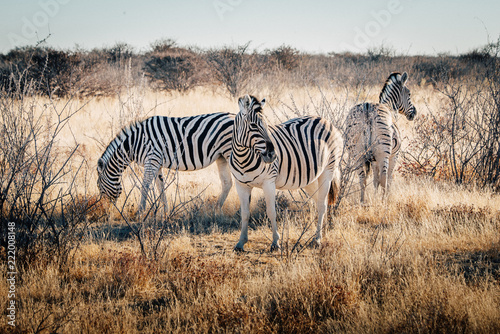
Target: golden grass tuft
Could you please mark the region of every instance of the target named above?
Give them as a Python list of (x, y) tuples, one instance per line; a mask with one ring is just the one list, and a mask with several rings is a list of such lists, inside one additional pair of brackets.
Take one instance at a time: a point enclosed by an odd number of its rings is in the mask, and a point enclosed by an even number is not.
[(423, 197), (411, 195), (403, 200), (396, 203), (396, 207), (402, 216), (407, 219), (416, 223), (421, 222), (428, 218), (431, 211), (429, 207), (428, 203)]

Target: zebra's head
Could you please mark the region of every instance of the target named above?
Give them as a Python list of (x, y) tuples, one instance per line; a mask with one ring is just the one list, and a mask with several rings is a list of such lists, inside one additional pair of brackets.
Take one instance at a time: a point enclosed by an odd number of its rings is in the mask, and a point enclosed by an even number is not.
[(416, 109), (412, 103), (410, 97), (410, 90), (406, 87), (406, 83), (408, 79), (408, 75), (405, 71), (403, 74), (395, 72), (391, 74), (386, 81), (379, 98), (379, 102), (389, 104), (392, 108), (394, 110), (406, 116), (406, 118), (410, 121), (414, 119), (417, 113)]
[(103, 158), (99, 158), (97, 165), (97, 169), (98, 175), (97, 184), (101, 195), (106, 196), (114, 202), (118, 199), (122, 191), (122, 186), (119, 174), (114, 177), (111, 173), (113, 169), (112, 166), (107, 166), (110, 164), (106, 164)]
[(260, 154), (265, 163), (271, 163), (276, 159), (276, 155), (274, 147), (269, 135), (267, 122), (265, 121), (262, 108), (265, 104), (265, 99), (260, 101), (253, 96), (247, 95), (243, 97), (239, 98), (238, 102), (240, 111), (235, 119), (235, 129), (234, 140), (239, 145), (253, 150), (256, 154)]

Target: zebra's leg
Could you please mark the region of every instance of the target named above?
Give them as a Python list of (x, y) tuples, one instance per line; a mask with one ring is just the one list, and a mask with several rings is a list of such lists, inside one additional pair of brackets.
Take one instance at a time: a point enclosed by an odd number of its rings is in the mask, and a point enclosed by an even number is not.
[(360, 201), (363, 206), (365, 203), (365, 191), (367, 182), (366, 181), (366, 177), (367, 177), (366, 173), (365, 166), (361, 166), (358, 171), (358, 175), (360, 188)]
[(236, 188), (240, 201), (241, 226), (241, 231), (239, 240), (234, 249), (236, 251), (244, 251), (244, 246), (248, 240), (248, 225), (250, 214), (250, 208), (251, 194), (252, 188), (238, 182), (236, 182)]
[(163, 212), (165, 216), (168, 210), (168, 203), (166, 197), (165, 191), (167, 190), (163, 187), (165, 187), (164, 176), (162, 171), (159, 167), (157, 178), (156, 176), (156, 185), (158, 190), (160, 194), (160, 198), (164, 206), (163, 211)]
[(383, 159), (382, 164), (383, 165), (378, 167), (381, 168), (379, 181), (382, 188), (383, 194), (383, 196), (384, 200), (387, 192), (388, 179), (389, 161), (389, 155), (388, 155)]
[(318, 197), (317, 198), (318, 193), (317, 192), (318, 188), (318, 184), (317, 180), (316, 180), (303, 188), (312, 199), (316, 202)]
[(232, 181), (231, 174), (228, 163), (226, 159), (221, 157), (216, 160), (218, 169), (221, 182), (222, 190), (217, 202), (218, 209), (221, 209), (225, 201), (232, 186)]
[(371, 165), (371, 167), (373, 171), (373, 182), (375, 193), (376, 194), (377, 194), (379, 185), (380, 185), (380, 172), (381, 170), (377, 162), (372, 162)]
[(317, 226), (316, 235), (314, 239), (314, 246), (320, 246), (322, 237), (322, 233), (323, 221), (325, 220), (325, 216), (328, 204), (328, 196), (333, 179), (333, 170), (326, 170), (318, 178), (317, 204), (318, 216), (318, 221)]
[(390, 188), (392, 183), (393, 173), (398, 157), (398, 153), (395, 153), (390, 156), (389, 160), (388, 179), (387, 188), (387, 192), (389, 192)]
[(265, 182), (262, 187), (264, 194), (266, 202), (266, 211), (267, 215), (271, 222), (272, 227), (273, 239), (271, 246), (271, 251), (275, 251), (275, 250), (279, 249), (279, 242), (280, 236), (277, 230), (277, 225), (276, 218), (277, 220), (276, 211), (276, 186), (274, 182)]
[(144, 166), (144, 179), (142, 183), (141, 194), (141, 200), (138, 212), (139, 216), (143, 214), (145, 208), (148, 195), (149, 189), (153, 181), (157, 178), (159, 169), (161, 167), (157, 160), (151, 157), (147, 157)]
[(383, 195), (382, 195), (384, 200), (386, 197), (388, 184), (389, 164), (390, 156), (392, 152), (393, 146), (393, 129), (392, 127), (386, 131), (389, 131), (387, 139), (381, 142), (379, 147), (378, 154), (382, 159), (377, 159), (380, 175), (380, 186), (382, 187)]

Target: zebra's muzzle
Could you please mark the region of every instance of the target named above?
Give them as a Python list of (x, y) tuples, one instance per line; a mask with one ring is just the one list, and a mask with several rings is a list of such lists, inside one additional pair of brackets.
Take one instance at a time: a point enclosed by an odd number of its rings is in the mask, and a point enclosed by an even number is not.
[(413, 108), (406, 116), (409, 121), (412, 121), (415, 117), (417, 113), (417, 112), (416, 108)]
[(262, 151), (261, 150), (261, 155), (264, 162), (267, 163), (272, 163), (276, 158), (276, 154), (274, 149), (274, 145), (270, 142), (266, 142), (266, 149)]

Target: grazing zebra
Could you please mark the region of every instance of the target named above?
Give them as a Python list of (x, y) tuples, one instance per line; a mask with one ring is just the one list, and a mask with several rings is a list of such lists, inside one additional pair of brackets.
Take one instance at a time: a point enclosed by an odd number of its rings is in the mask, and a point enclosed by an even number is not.
[(266, 202), (266, 211), (272, 225), (273, 235), (271, 250), (277, 249), (280, 236), (277, 231), (275, 200), (276, 189), (296, 189), (303, 188), (316, 199), (318, 214), (318, 221), (315, 239), (316, 246), (321, 242), (322, 225), (327, 207), (327, 196), (329, 205), (336, 201), (340, 179), (339, 165), (343, 142), (340, 132), (327, 120), (316, 117), (305, 117), (292, 119), (277, 126), (267, 125), (262, 110), (266, 100), (260, 101), (252, 96), (246, 95), (238, 100), (240, 112), (236, 115), (232, 140), (232, 151), (229, 161), (229, 165), (236, 182), (236, 188), (239, 196), (241, 208), (241, 233), (239, 241), (235, 247), (235, 251), (243, 251), (244, 244), (248, 241), (248, 227), (251, 192), (254, 187), (263, 188)]
[(405, 71), (403, 74), (393, 73), (388, 77), (380, 94), (379, 103), (365, 103), (357, 105), (351, 109), (348, 115), (345, 137), (353, 168), (358, 173), (361, 191), (361, 203), (365, 202), (366, 177), (373, 168), (375, 190), (380, 185), (383, 189), (385, 195), (390, 185), (393, 170), (401, 147), (399, 130), (393, 122), (392, 112), (398, 112), (405, 115), (408, 120), (413, 120), (417, 112), (410, 99), (410, 90), (405, 86), (409, 75)]
[(205, 168), (216, 161), (222, 185), (222, 191), (217, 202), (219, 209), (223, 205), (232, 185), (231, 175), (227, 163), (231, 150), (231, 138), (235, 115), (227, 113), (215, 113), (189, 117), (170, 117), (154, 116), (126, 127), (112, 140), (97, 163), (98, 179), (97, 183), (101, 193), (116, 201), (122, 192), (121, 175), (132, 161), (144, 166), (144, 180), (142, 184), (139, 212), (143, 211), (145, 207), (147, 194), (152, 181), (155, 180), (160, 192), (161, 199), (166, 206), (162, 167), (182, 171), (187, 171)]

